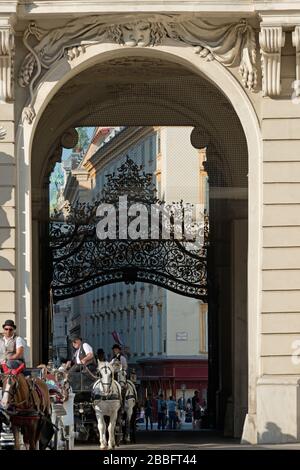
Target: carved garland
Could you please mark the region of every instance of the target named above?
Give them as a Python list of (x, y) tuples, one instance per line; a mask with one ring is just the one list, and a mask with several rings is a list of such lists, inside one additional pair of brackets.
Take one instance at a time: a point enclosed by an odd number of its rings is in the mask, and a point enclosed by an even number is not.
[[(250, 90), (254, 90), (257, 81), (255, 32), (252, 27), (243, 19), (236, 23), (215, 26), (196, 17), (192, 19), (166, 15), (157, 15), (152, 18), (128, 23), (128, 16), (123, 24), (115, 24), (112, 17), (111, 23), (98, 17), (89, 17), (74, 20), (68, 23), (64, 27), (46, 31), (37, 27), (32, 21), (24, 34), (23, 43), (29, 51), (22, 64), (19, 75), (19, 83), (21, 87), (29, 86), (31, 99), (29, 107), (24, 110), (25, 118), (31, 123), (35, 115), (33, 107), (33, 87), (44, 69), (48, 69), (57, 61), (66, 55), (70, 61), (83, 54), (89, 45), (107, 42), (113, 42), (130, 47), (140, 47), (157, 46), (166, 40), (170, 40), (194, 47), (195, 53), (207, 60), (216, 60), (228, 67), (238, 65), (244, 86)], [(31, 46), (28, 41), (32, 37), (39, 41), (36, 45)]]

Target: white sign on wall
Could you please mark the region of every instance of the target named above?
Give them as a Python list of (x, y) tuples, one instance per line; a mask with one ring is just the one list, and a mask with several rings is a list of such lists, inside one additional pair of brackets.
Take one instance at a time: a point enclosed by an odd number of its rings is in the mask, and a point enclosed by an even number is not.
[(186, 332), (176, 332), (176, 341), (187, 341), (188, 339), (188, 333)]

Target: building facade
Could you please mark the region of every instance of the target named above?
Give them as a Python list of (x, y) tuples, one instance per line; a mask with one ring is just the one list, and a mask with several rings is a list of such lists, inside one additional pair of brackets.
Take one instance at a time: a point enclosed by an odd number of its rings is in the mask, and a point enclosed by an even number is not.
[(207, 147), (207, 165), (210, 182), (210, 217), (214, 250), (210, 259), (216, 295), (211, 298), (210, 323), (212, 363), (212, 386), (219, 400), (213, 409), (222, 411), (235, 435), (242, 435), (244, 443), (300, 441), (299, 404), (300, 387), (299, 341), (300, 261), (299, 215), (300, 193), (299, 169), (300, 121), (299, 90), (300, 13), (298, 1), (189, 1), (99, 1), (87, 2), (56, 0), (3, 0), (0, 5), (0, 159), (0, 303), (1, 319), (15, 319), (20, 334), (26, 338), (32, 363), (36, 363), (47, 354), (49, 282), (47, 251), (48, 185), (53, 164), (60, 159), (62, 147), (74, 148), (76, 140), (74, 128), (79, 126), (128, 125), (192, 126), (191, 142), (197, 148)]

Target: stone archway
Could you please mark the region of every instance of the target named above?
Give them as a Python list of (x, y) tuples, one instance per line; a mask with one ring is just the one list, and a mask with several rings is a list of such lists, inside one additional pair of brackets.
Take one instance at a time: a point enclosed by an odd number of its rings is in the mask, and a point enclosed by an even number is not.
[[(27, 323), (23, 325), (28, 338), (32, 338), (32, 323), (33, 300), (32, 295), (33, 283), (32, 274), (34, 270), (32, 255), (33, 232), (31, 218), (31, 205), (33, 197), (31, 175), (31, 159), (34, 152), (34, 141), (40, 130), (44, 131), (46, 123), (42, 121), (48, 106), (58, 95), (60, 90), (85, 70), (91, 69), (92, 65), (101, 64), (117, 58), (139, 56), (145, 59), (160, 60), (178, 65), (191, 72), (196, 76), (204, 77), (212, 83), (215, 88), (222, 91), (226, 98), (232, 105), (242, 125), (245, 135), (248, 149), (249, 175), (249, 214), (248, 285), (248, 320), (249, 342), (249, 395), (248, 410), (249, 416), (254, 418), (256, 409), (255, 391), (257, 372), (257, 353), (256, 348), (258, 304), (260, 256), (259, 252), (260, 222), (260, 134), (257, 119), (252, 105), (245, 92), (237, 81), (223, 66), (216, 62), (209, 63), (200, 61), (195, 65), (194, 54), (188, 47), (168, 46), (157, 46), (155, 50), (141, 49), (137, 53), (136, 49), (127, 48), (117, 45), (102, 45), (90, 46), (84, 55), (80, 55), (73, 60), (72, 67), (65, 58), (54, 64), (43, 78), (35, 95), (35, 119), (31, 125), (25, 119), (19, 127), (18, 138), (18, 159), (20, 166), (19, 195), (20, 208), (24, 208), (24, 219), (20, 219), (19, 245), (21, 249), (19, 254), (20, 276), (19, 282), (20, 302), (20, 308), (26, 311)], [(57, 144), (58, 134), (50, 130), (48, 143), (40, 141), (39, 151), (43, 162), (52, 154)], [(186, 111), (186, 122), (203, 128), (204, 122), (197, 118), (191, 110)], [(85, 116), (76, 115), (76, 121), (68, 121), (68, 127), (84, 121)], [(106, 117), (113, 108), (112, 102), (106, 105)], [(176, 106), (170, 102), (170, 108), (174, 115)], [(125, 106), (128, 112), (130, 99)], [(247, 439), (256, 440), (253, 436)], [(156, 105), (155, 98), (152, 103)], [(255, 424), (253, 420), (253, 433)], [(27, 194), (24, 200), (23, 194)]]

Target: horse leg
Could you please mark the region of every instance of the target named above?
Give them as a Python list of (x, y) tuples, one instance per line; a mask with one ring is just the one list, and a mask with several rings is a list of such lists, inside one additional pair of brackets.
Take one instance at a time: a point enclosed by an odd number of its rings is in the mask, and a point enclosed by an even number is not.
[(101, 449), (105, 449), (107, 447), (106, 434), (106, 426), (103, 414), (98, 412), (97, 414), (96, 412), (97, 417), (99, 434), (100, 446)]
[(20, 431), (18, 427), (13, 425), (12, 427), (12, 431), (14, 436), (14, 440), (15, 442), (14, 446), (16, 450), (20, 450)]
[(38, 421), (36, 421), (28, 427), (27, 439), (28, 439), (29, 446), (29, 450), (37, 450), (38, 436), (39, 432), (38, 431), (38, 425), (39, 425)]
[(125, 437), (125, 441), (128, 443), (130, 443), (131, 439), (130, 438), (130, 425), (132, 416), (133, 408), (131, 405), (131, 403), (128, 403), (127, 409), (126, 412), (126, 426)]
[(118, 409), (111, 414), (108, 429), (109, 434), (108, 449), (114, 449), (115, 447), (115, 428), (117, 419), (118, 411)]

